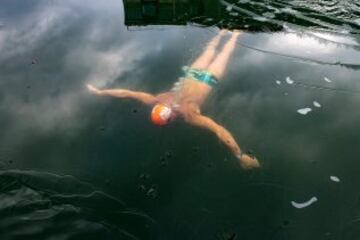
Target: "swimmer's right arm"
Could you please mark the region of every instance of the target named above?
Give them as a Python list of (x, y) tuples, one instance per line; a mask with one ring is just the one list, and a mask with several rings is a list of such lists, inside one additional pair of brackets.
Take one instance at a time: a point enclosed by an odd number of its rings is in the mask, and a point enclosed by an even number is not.
[(139, 101), (145, 104), (150, 105), (155, 104), (157, 100), (156, 97), (150, 94), (142, 92), (138, 92), (132, 91), (125, 89), (107, 89), (101, 90), (90, 84), (88, 84), (87, 87), (90, 92), (97, 95), (102, 96), (108, 96), (120, 98), (131, 98)]

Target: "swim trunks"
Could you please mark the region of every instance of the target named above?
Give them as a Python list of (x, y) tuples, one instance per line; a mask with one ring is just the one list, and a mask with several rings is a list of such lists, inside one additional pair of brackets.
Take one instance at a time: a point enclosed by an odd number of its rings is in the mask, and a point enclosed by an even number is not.
[(198, 69), (189, 67), (187, 66), (185, 66), (181, 69), (183, 70), (185, 75), (184, 78), (190, 78), (194, 80), (202, 82), (209, 85), (211, 87), (215, 87), (218, 82), (218, 81), (215, 76), (211, 73), (205, 70)]

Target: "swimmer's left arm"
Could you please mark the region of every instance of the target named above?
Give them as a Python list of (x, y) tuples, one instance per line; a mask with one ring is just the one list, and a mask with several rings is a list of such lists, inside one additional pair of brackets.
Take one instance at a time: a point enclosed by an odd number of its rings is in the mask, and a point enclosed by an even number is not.
[(259, 164), (256, 158), (252, 158), (242, 152), (231, 133), (222, 126), (218, 124), (210, 118), (199, 114), (192, 114), (185, 117), (185, 121), (193, 125), (209, 130), (215, 134), (230, 150), (241, 162), (242, 167), (248, 169), (252, 168), (259, 167)]
[(107, 89), (101, 90), (97, 88), (92, 85), (88, 84), (87, 87), (89, 91), (97, 95), (102, 96), (108, 96), (120, 98), (131, 98), (139, 101), (145, 104), (150, 105), (156, 103), (157, 99), (156, 97), (150, 94), (143, 92), (132, 91), (125, 89)]
[(216, 134), (216, 135), (231, 151), (234, 155), (237, 155), (241, 153), (240, 147), (238, 145), (230, 132), (220, 125), (218, 124), (210, 118), (202, 115), (200, 114), (194, 114), (185, 118), (185, 121), (191, 124), (211, 131)]

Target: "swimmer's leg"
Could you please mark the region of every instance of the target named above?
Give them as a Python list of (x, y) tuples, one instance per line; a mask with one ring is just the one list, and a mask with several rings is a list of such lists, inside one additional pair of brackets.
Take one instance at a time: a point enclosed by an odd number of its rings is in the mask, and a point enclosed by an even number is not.
[(226, 33), (226, 30), (221, 30), (207, 45), (205, 49), (199, 57), (192, 63), (191, 67), (193, 68), (202, 69), (206, 69), (213, 59), (215, 55), (216, 49), (220, 41), (222, 36)]
[(219, 80), (223, 77), (224, 74), (231, 55), (235, 49), (237, 41), (237, 39), (240, 34), (240, 32), (233, 32), (232, 36), (224, 46), (222, 50), (216, 57), (212, 63), (211, 63), (207, 69), (210, 72)]

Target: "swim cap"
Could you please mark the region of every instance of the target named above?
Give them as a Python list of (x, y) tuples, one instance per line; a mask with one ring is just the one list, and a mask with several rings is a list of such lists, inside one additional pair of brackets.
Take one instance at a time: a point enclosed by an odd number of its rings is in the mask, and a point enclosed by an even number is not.
[(162, 126), (167, 124), (171, 118), (172, 114), (172, 110), (171, 108), (166, 106), (167, 105), (160, 104), (156, 104), (153, 108), (151, 114), (151, 118), (152, 122), (156, 125)]

